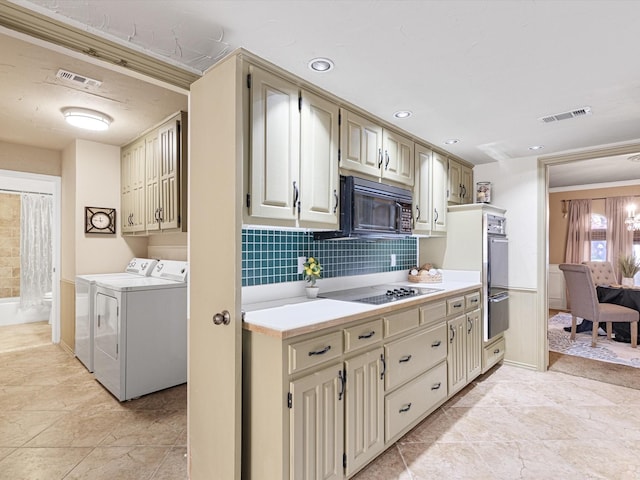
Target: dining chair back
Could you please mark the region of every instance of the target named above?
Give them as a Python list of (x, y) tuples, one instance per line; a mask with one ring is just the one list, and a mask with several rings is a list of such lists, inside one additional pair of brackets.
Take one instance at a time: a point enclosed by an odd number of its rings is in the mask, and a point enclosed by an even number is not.
[(612, 265), (611, 262), (605, 261), (584, 261), (583, 264), (589, 267), (593, 281), (596, 286), (610, 286), (618, 283), (617, 277)]
[(596, 287), (593, 281), (589, 266), (582, 264), (560, 264), (559, 268), (563, 272), (571, 304), (572, 325), (571, 330), (571, 340), (575, 339), (577, 324), (577, 317), (593, 321), (592, 338), (592, 348), (596, 345), (599, 323), (604, 322), (606, 326), (607, 337), (611, 340), (612, 328), (612, 322), (623, 322), (630, 323), (631, 331), (631, 346), (636, 349), (637, 343), (638, 322), (640, 315), (638, 311), (624, 306), (608, 303), (600, 303), (597, 296)]

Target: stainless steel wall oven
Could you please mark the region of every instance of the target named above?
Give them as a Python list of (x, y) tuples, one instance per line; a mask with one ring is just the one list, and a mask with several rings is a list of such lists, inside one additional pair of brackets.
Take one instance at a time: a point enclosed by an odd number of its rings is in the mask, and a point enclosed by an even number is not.
[(483, 240), (486, 244), (482, 251), (486, 254), (484, 271), (486, 277), (483, 282), (485, 287), (484, 334), (484, 341), (489, 340), (508, 329), (509, 323), (508, 239), (506, 232), (506, 221), (505, 217), (485, 213), (483, 220)]

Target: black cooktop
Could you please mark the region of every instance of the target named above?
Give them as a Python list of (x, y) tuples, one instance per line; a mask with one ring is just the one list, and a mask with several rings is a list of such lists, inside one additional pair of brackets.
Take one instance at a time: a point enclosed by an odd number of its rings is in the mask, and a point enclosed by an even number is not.
[(324, 293), (320, 295), (320, 297), (329, 299), (364, 303), (376, 305), (384, 304), (400, 300), (442, 291), (444, 289), (418, 286), (376, 285), (378, 286), (365, 287), (340, 291)]

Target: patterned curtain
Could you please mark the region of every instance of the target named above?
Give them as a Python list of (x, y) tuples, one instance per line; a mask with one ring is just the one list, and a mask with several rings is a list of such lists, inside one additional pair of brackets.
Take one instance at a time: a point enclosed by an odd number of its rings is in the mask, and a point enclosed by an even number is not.
[(590, 260), (591, 232), (591, 199), (581, 199), (579, 200), (569, 200), (569, 220), (565, 259), (565, 263), (579, 263)]
[(53, 211), (53, 196), (44, 194), (21, 193), (21, 202), (20, 281), (20, 308), (25, 309), (43, 304), (43, 295), (52, 289), (52, 233)]
[(628, 255), (632, 253), (633, 245), (633, 231), (628, 231), (624, 222), (627, 216), (627, 207), (634, 202), (633, 197), (613, 197), (605, 199), (605, 212), (607, 219), (607, 230), (606, 234), (607, 252), (607, 260), (612, 263), (618, 282), (621, 280), (618, 271), (618, 257), (621, 255)]

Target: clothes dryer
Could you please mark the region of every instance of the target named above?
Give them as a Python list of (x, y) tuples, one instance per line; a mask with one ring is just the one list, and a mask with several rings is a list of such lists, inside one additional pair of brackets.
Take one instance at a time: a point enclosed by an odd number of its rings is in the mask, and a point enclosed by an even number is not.
[(137, 278), (149, 276), (158, 261), (154, 259), (134, 258), (126, 265), (124, 272), (78, 275), (75, 280), (75, 344), (74, 351), (75, 355), (91, 373), (94, 369), (93, 362), (94, 355), (93, 348), (93, 316), (95, 300), (95, 284), (98, 279)]
[(135, 278), (102, 279), (96, 282), (96, 304), (94, 318), (94, 376), (104, 386), (120, 401), (127, 400), (187, 382), (187, 294), (188, 262), (160, 260), (149, 277)]

